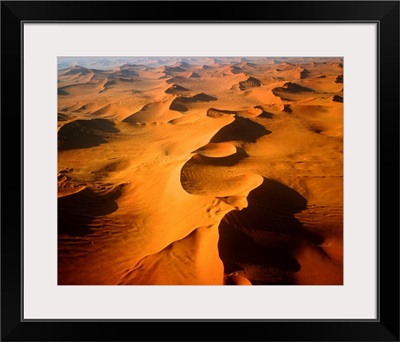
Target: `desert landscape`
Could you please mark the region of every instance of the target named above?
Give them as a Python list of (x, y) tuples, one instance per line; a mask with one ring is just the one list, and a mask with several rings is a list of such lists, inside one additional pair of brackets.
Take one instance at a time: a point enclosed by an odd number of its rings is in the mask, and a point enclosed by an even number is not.
[(343, 285), (343, 58), (337, 57), (58, 57), (58, 285)]

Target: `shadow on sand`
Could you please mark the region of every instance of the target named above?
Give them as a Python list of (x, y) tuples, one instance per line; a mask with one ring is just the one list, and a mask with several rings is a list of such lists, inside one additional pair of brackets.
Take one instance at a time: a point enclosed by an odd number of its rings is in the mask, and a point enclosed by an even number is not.
[(226, 166), (233, 166), (237, 164), (242, 160), (248, 158), (249, 156), (243, 148), (237, 147), (236, 146), (237, 152), (234, 154), (229, 156), (216, 158), (203, 156), (199, 154), (197, 154), (190, 159), (187, 163), (189, 165), (203, 165)]
[(223, 142), (235, 140), (239, 140), (245, 142), (252, 143), (256, 143), (257, 139), (272, 132), (268, 130), (261, 125), (249, 119), (238, 116), (235, 116), (235, 120), (231, 123), (224, 127), (216, 133), (213, 137), (210, 142), (213, 143)]
[(105, 138), (109, 133), (118, 133), (120, 129), (114, 128), (115, 125), (112, 121), (104, 119), (99, 119), (83, 120), (79, 119), (65, 124), (60, 129), (58, 133), (58, 150), (80, 149), (94, 147), (107, 142)]
[(295, 218), (295, 214), (306, 209), (307, 201), (299, 193), (287, 186), (276, 181), (264, 178), (263, 184), (251, 191), (248, 197), (248, 207), (240, 211), (233, 211), (227, 214), (222, 221), (219, 228), (220, 232), (219, 248), (220, 256), (224, 263), (226, 273), (241, 271), (255, 285), (266, 285), (270, 284), (283, 285), (292, 285), (291, 274), (300, 270), (300, 266), (295, 257), (295, 252), (305, 245), (322, 243), (322, 238), (304, 229), (300, 221)]
[(86, 188), (77, 193), (63, 197), (58, 199), (58, 235), (81, 236), (90, 234), (93, 230), (91, 224), (96, 217), (104, 216), (116, 211), (118, 209), (118, 205), (115, 201), (121, 194), (120, 188), (116, 188), (105, 194), (101, 194), (94, 192), (91, 188)]

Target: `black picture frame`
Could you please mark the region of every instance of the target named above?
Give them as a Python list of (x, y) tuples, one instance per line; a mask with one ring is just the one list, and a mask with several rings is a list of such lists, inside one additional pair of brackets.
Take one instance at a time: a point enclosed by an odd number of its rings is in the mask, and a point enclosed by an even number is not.
[[(1, 341), (126, 341), (130, 340), (155, 341), (399, 341), (399, 1), (177, 1), (1, 1), (1, 8), (1, 190)], [(83, 22), (196, 22), (349, 22), (353, 23), (378, 22), (379, 32), (377, 52), (379, 76), (378, 81), (378, 180), (378, 270), (378, 319), (374, 320), (228, 320), (138, 320), (134, 321), (112, 320), (107, 321), (93, 320), (54, 321), (50, 320), (24, 321), (22, 317), (22, 243), (23, 201), (22, 121), (22, 30), (23, 22), (60, 22), (64, 21)]]

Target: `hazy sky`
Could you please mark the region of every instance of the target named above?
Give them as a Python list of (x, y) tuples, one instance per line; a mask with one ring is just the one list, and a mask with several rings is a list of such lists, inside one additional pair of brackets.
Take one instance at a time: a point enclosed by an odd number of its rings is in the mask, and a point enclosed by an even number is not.
[[(244, 61), (248, 62), (265, 63), (272, 63), (276, 60), (280, 62), (285, 61), (290, 61), (294, 63), (314, 60), (325, 61), (329, 59), (332, 61), (332, 58), (298, 57), (219, 57), (193, 57), (187, 56), (189, 57), (58, 57), (58, 69), (64, 69), (75, 65), (79, 65), (87, 68), (100, 69), (110, 69), (125, 64), (136, 64), (145, 65), (151, 67), (157, 67), (165, 65), (173, 65), (180, 62), (185, 62), (194, 65), (212, 65), (216, 63), (228, 64), (239, 63)], [(337, 58), (339, 63), (343, 60), (341, 58)]]

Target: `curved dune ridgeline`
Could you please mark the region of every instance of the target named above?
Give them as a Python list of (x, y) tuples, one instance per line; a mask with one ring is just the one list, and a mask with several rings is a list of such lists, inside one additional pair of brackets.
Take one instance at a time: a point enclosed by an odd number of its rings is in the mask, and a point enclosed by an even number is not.
[(64, 285), (335, 285), (343, 283), (343, 59), (333, 58), (149, 57), (99, 63), (75, 65), (58, 71), (58, 221), (58, 285)]

